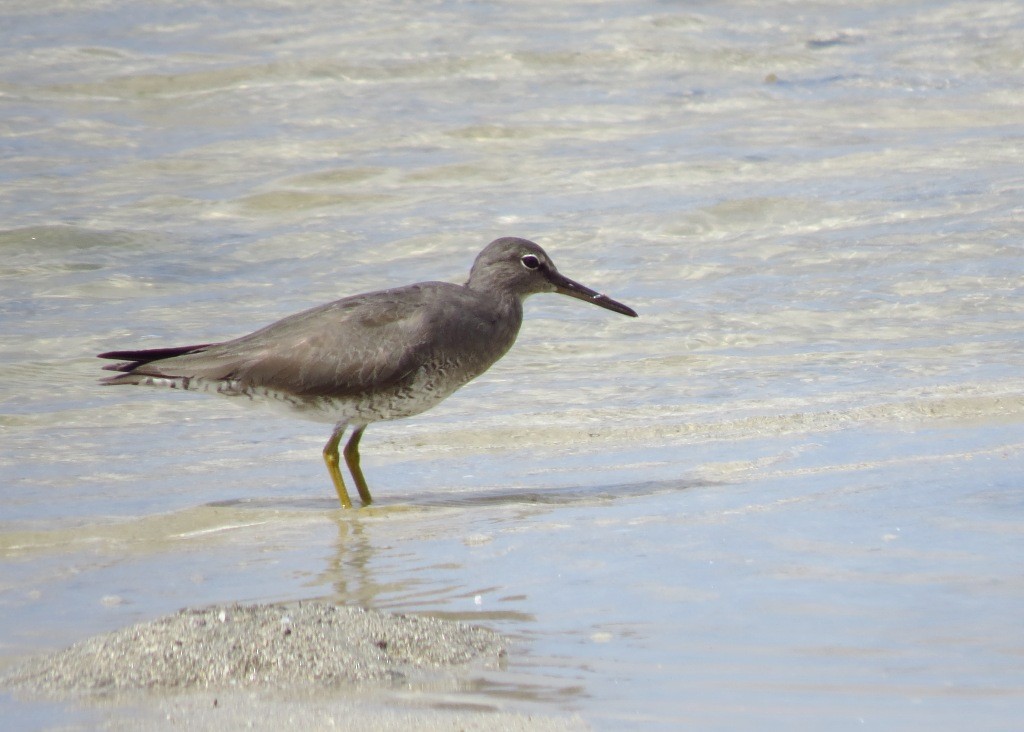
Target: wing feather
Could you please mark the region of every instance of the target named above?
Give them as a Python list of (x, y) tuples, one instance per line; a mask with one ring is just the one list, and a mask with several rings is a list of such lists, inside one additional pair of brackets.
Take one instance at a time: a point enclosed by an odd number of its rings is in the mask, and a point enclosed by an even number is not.
[(447, 283), (423, 283), (416, 285), (350, 297), (289, 316), (249, 335), (222, 343), (199, 346), (105, 353), (101, 357), (124, 358), (129, 362), (107, 368), (127, 372), (107, 379), (105, 383), (138, 383), (137, 376), (177, 377), (238, 382), (244, 386), (271, 388), (299, 396), (321, 396), (344, 397), (376, 389), (389, 389), (411, 381), (416, 371), (436, 353), (439, 333), (429, 325), (442, 317), (451, 320), (453, 308), (455, 312), (464, 287)]

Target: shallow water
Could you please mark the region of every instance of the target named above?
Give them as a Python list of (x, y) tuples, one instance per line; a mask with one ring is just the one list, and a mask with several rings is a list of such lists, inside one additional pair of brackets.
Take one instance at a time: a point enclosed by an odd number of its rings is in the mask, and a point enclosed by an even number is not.
[[(1024, 710), (1024, 575), (1024, 377), (1022, 218), (1024, 11), (1017, 3), (721, 3), (309, 4), (12, 3), (1, 11), (0, 329), (0, 558), (0, 664), (192, 604), (324, 597), (372, 607), (468, 618), (521, 639), (506, 671), (483, 675), (456, 697), (466, 703), (551, 714), (578, 713), (594, 727), (780, 728), (1013, 729)], [(425, 279), (463, 281), (476, 251), (497, 235), (525, 235), (544, 245), (565, 273), (638, 309), (639, 321), (549, 295), (530, 299), (521, 340), (497, 366), (436, 409), (415, 419), (370, 427), (363, 442), (364, 465), (378, 505), (340, 513), (320, 458), (325, 428), (188, 394), (97, 387), (97, 351), (209, 341), (240, 335), (279, 317), (347, 294)], [(95, 723), (97, 710), (1, 700), (4, 716), (25, 726)]]

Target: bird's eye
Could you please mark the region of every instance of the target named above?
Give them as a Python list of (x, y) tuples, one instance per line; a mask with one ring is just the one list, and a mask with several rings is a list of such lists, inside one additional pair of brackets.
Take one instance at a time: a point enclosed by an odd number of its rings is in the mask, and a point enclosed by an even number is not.
[(525, 255), (521, 258), (521, 262), (523, 266), (530, 270), (536, 270), (540, 265), (540, 261), (537, 256), (530, 254)]

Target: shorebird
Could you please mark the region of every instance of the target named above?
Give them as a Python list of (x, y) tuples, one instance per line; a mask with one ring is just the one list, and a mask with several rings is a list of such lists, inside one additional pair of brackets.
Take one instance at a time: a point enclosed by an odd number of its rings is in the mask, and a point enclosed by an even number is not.
[(368, 424), (412, 416), (433, 407), (495, 363), (512, 347), (523, 320), (523, 300), (532, 294), (550, 292), (570, 296), (634, 318), (635, 310), (562, 275), (539, 244), (508, 236), (489, 243), (476, 258), (466, 283), (427, 282), (351, 296), (286, 317), (246, 336), (219, 343), (140, 350), (109, 351), (98, 357), (122, 361), (103, 368), (121, 373), (101, 380), (106, 385), (142, 385), (211, 393), (283, 407), (299, 417), (334, 423), (333, 431), (322, 453), (342, 507), (352, 506), (340, 469), (339, 444), (348, 427), (354, 429), (342, 452), (364, 506), (373, 500), (360, 466), (359, 442)]

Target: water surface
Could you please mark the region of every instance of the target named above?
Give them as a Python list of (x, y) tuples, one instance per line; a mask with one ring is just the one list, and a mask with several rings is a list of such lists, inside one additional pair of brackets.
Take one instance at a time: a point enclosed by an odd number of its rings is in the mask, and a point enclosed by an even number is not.
[[(483, 675), (457, 698), (486, 707), (580, 716), (596, 728), (695, 726), (704, 729), (1014, 728), (1023, 711), (1024, 435), (1022, 209), (1024, 11), (1015, 3), (512, 3), (214, 4), (14, 2), (1, 11), (0, 329), (0, 528), (2, 663), (194, 604), (324, 598), (376, 608), (468, 618), (520, 639), (505, 672)], [(363, 464), (379, 504), (365, 511), (339, 512), (320, 459), (324, 425), (291, 421), (197, 395), (96, 387), (98, 351), (230, 339), (298, 310), (356, 292), (426, 279), (463, 281), (478, 249), (499, 235), (528, 236), (546, 247), (564, 273), (637, 308), (636, 321), (554, 295), (531, 298), (519, 343), (496, 367), (433, 412), (368, 429)], [(4, 716), (28, 726), (95, 723), (119, 712), (3, 700)]]

